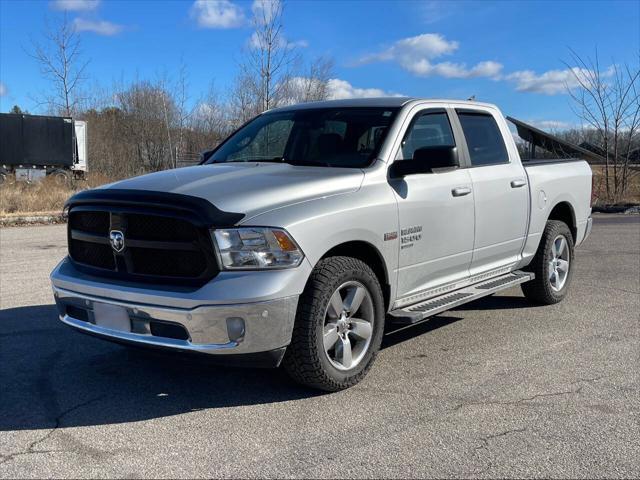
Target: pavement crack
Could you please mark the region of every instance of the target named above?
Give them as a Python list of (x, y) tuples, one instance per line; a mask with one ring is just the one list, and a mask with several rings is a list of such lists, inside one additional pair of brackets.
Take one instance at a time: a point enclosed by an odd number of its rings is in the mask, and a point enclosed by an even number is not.
[(585, 287), (600, 289), (612, 290), (621, 292), (625, 293), (629, 293), (637, 295), (640, 295), (640, 292), (614, 287), (613, 287), (598, 285), (583, 284), (584, 288)]
[(35, 449), (36, 447), (48, 439), (61, 427), (63, 419), (68, 415), (79, 409), (103, 398), (103, 396), (100, 396), (75, 405), (60, 413), (54, 420), (54, 426), (44, 434), (44, 435), (33, 441), (24, 449), (20, 451), (6, 455), (1, 455), (0, 465), (13, 460), (17, 457), (26, 455), (39, 454), (58, 452), (64, 452), (65, 450), (54, 449), (44, 450)]
[[(576, 389), (558, 392), (542, 393), (527, 397), (509, 401), (484, 401), (478, 402), (460, 403), (453, 407), (453, 411), (457, 411), (465, 407), (471, 406), (494, 405), (516, 405), (532, 401), (541, 398), (553, 397), (566, 395), (577, 394), (581, 392), (584, 386), (581, 386)], [(597, 379), (587, 379), (587, 381), (594, 381)], [(580, 381), (571, 383), (573, 384), (580, 383)]]
[(573, 385), (580, 383), (592, 383), (600, 380), (606, 377), (604, 376), (606, 375), (601, 375), (596, 377), (590, 378), (579, 378), (575, 381), (570, 384)]
[[(471, 406), (494, 405), (516, 405), (532, 401), (541, 398), (569, 395), (581, 393), (584, 386), (580, 385), (579, 387), (571, 390), (557, 392), (541, 393), (528, 397), (507, 401), (485, 401), (464, 403), (464, 402), (456, 404), (452, 409), (452, 411), (457, 411), (465, 407)], [(606, 378), (606, 375), (600, 375), (592, 378), (579, 378), (569, 384), (569, 385), (573, 386), (583, 383), (590, 384)]]
[[(495, 439), (517, 433), (522, 433), (528, 430), (527, 428), (521, 428), (519, 429), (513, 429), (507, 430), (502, 432), (481, 437), (479, 440), (481, 443), (479, 446), (475, 447), (473, 452), (476, 457), (480, 462), (481, 456), (480, 451), (489, 451), (490, 442)], [(489, 460), (486, 466), (481, 470), (474, 472), (476, 474), (481, 474), (485, 473), (493, 466), (493, 462)]]

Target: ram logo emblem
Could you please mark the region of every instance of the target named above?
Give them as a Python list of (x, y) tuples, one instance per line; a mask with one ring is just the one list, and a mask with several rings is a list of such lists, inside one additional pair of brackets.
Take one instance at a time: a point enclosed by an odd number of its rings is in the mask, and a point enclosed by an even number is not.
[(125, 242), (124, 235), (121, 231), (115, 230), (111, 230), (109, 239), (111, 246), (114, 251), (118, 253), (122, 252), (125, 246)]

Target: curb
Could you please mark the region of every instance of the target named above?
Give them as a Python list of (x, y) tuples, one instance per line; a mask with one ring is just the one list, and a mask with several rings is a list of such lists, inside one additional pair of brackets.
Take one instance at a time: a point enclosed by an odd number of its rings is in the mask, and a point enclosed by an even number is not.
[(66, 221), (61, 214), (45, 214), (41, 215), (32, 215), (18, 216), (0, 217), (0, 227), (22, 226), (29, 225), (42, 225), (51, 224), (66, 223)]
[(640, 214), (640, 205), (636, 204), (623, 204), (619, 205), (612, 205), (592, 206), (592, 212), (597, 213), (605, 213)]

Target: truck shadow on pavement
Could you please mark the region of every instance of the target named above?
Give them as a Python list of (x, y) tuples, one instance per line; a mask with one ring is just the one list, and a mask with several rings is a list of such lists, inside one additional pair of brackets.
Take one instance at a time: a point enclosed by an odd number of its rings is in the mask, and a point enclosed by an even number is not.
[(528, 300), (523, 296), (518, 296), (492, 295), (466, 304), (460, 305), (451, 311), (493, 310), (515, 309), (526, 308), (536, 308), (535, 304)]
[[(281, 369), (243, 369), (215, 366), (206, 358), (129, 348), (77, 333), (59, 322), (55, 305), (41, 305), (0, 310), (0, 431), (38, 429), (124, 423), (175, 415), (205, 409), (281, 402), (309, 398), (323, 393), (294, 385)], [(450, 313), (406, 330), (385, 335), (382, 347), (388, 348), (457, 321), (461, 318)]]
[(128, 348), (78, 333), (58, 321), (54, 304), (0, 310), (0, 431), (109, 424), (138, 421), (212, 408), (280, 402), (312, 397), (320, 393), (291, 384), (281, 370), (242, 369), (213, 366), (209, 360), (195, 357)]

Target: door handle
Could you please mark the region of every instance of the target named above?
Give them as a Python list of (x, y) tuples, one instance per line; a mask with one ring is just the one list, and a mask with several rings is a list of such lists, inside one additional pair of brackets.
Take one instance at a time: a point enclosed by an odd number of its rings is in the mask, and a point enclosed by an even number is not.
[(519, 188), (525, 186), (527, 182), (523, 179), (515, 179), (510, 182), (511, 187), (514, 188)]
[(452, 190), (452, 194), (454, 197), (458, 197), (467, 195), (471, 193), (471, 188), (467, 187), (458, 187), (453, 189)]

